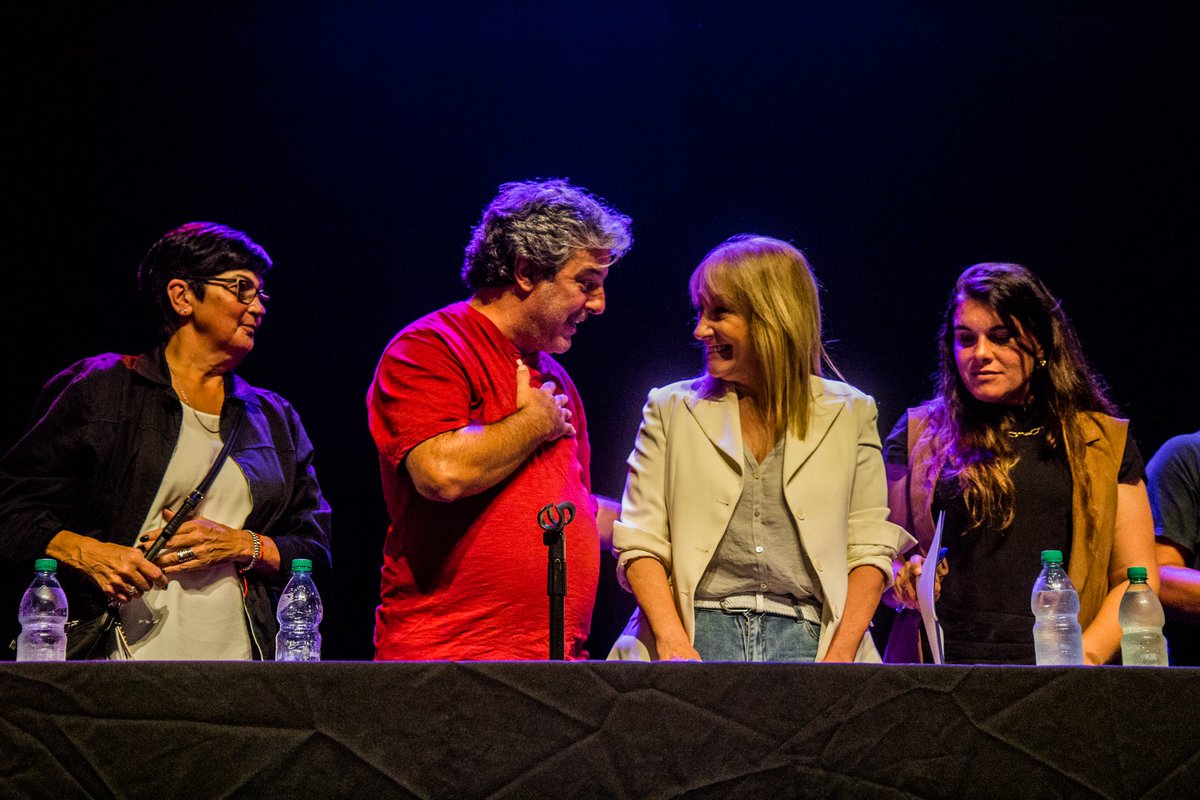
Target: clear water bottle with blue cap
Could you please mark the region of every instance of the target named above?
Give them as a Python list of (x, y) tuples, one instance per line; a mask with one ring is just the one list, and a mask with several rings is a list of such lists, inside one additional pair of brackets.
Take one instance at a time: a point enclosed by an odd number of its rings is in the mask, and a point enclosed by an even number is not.
[(275, 661), (320, 661), (321, 638), (319, 628), (323, 613), (322, 603), (312, 577), (312, 562), (308, 559), (294, 559), (291, 566), (292, 575), (285, 587), (278, 603), (277, 614), (279, 629), (276, 640)]
[(17, 661), (65, 661), (66, 657), (68, 608), (67, 598), (56, 578), (57, 564), (56, 559), (44, 558), (35, 561), (35, 577), (23, 596), (19, 608), (18, 617), (23, 629), (17, 640)]
[(1044, 550), (1041, 555), (1043, 568), (1034, 585), (1031, 598), (1031, 607), (1035, 617), (1033, 632), (1036, 664), (1041, 665), (1082, 665), (1084, 661), (1082, 631), (1078, 618), (1080, 605), (1078, 595), (1063, 565), (1062, 553), (1058, 550)]

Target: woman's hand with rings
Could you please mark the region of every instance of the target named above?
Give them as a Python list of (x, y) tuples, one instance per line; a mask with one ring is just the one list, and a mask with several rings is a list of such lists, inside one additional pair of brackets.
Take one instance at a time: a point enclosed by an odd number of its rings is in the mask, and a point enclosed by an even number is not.
[[(155, 563), (168, 575), (204, 569), (223, 563), (238, 560), (244, 560), (250, 538), (248, 533), (239, 529), (235, 529), (202, 517), (195, 517), (183, 523), (155, 558)], [(161, 528), (148, 532), (139, 539), (139, 547), (149, 550), (161, 532)], [(164, 521), (169, 521), (175, 515), (170, 509), (163, 509)]]
[(160, 568), (146, 559), (143, 552), (136, 548), (103, 541), (87, 536), (63, 530), (52, 539), (53, 555), (65, 564), (85, 573), (108, 599), (119, 604), (128, 602), (153, 588), (164, 588), (167, 584), (167, 579)]
[(136, 549), (115, 544), (94, 540), (95, 544), (88, 547), (86, 559), (80, 567), (97, 585), (109, 599), (119, 604), (124, 604), (155, 588), (164, 588), (167, 584), (167, 578), (159, 567), (145, 559), (143, 553)]

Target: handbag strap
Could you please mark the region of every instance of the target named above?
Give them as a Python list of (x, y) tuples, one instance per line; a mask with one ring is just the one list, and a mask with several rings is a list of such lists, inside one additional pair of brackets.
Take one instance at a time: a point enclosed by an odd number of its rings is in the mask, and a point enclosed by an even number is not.
[(235, 412), (234, 418), (227, 437), (221, 449), (208, 472), (197, 488), (203, 495), (210, 489), (222, 465), (229, 455), (237, 439), (246, 414), (244, 409), (239, 413)]
[(158, 538), (146, 554), (146, 560), (152, 560), (165, 545), (183, 523), (189, 519), (212, 485), (225, 461), (229, 455), (238, 437), (244, 418), (245, 412), (236, 415), (222, 448), (216, 457), (208, 472), (197, 487), (185, 499), (173, 517), (164, 526)]

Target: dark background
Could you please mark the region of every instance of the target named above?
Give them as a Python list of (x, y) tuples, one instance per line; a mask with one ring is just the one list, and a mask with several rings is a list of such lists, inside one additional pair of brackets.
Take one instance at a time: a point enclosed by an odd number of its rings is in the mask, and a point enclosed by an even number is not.
[[(104, 351), (139, 352), (150, 342), (134, 297), (134, 266), (157, 236), (185, 220), (214, 220), (248, 231), (275, 259), (267, 328), (240, 372), (252, 383), (279, 391), (298, 408), (318, 451), (318, 472), (334, 511), (335, 572), (324, 579), (326, 658), (368, 658), (386, 521), (363, 400), (377, 357), (392, 334), (415, 317), (466, 295), (456, 276), (470, 227), (502, 181), (564, 176), (599, 193), (635, 220), (636, 246), (609, 278), (607, 313), (585, 325), (565, 358), (589, 409), (596, 490), (618, 496), (646, 390), (698, 371), (685, 280), (706, 250), (733, 233), (752, 231), (789, 239), (806, 251), (822, 284), (827, 338), (844, 375), (879, 401), (881, 433), (930, 391), (936, 329), (948, 291), (961, 268), (983, 260), (1013, 260), (1032, 266), (1061, 298), (1147, 457), (1170, 435), (1197, 428), (1195, 132), (1200, 11), (1084, 3), (1015, 3), (987, 9), (867, 2), (843, 5), (731, 3), (545, 4), (171, 4), (45, 3), (4, 25), (5, 107), (3, 273), (0, 325), (6, 356), (0, 448), (15, 442), (43, 381), (73, 361)], [(602, 657), (631, 605), (606, 569), (594, 627), (592, 654)], [(13, 611), (27, 576), (8, 579)], [(514, 522), (513, 536), (541, 539), (535, 527)]]

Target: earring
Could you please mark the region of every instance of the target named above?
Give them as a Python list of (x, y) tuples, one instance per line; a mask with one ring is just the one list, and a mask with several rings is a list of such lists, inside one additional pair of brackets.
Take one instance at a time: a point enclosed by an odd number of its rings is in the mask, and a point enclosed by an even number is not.
[(1039, 358), (1037, 361), (1037, 367), (1041, 369), (1045, 369), (1047, 365), (1047, 360), (1044, 358)]

